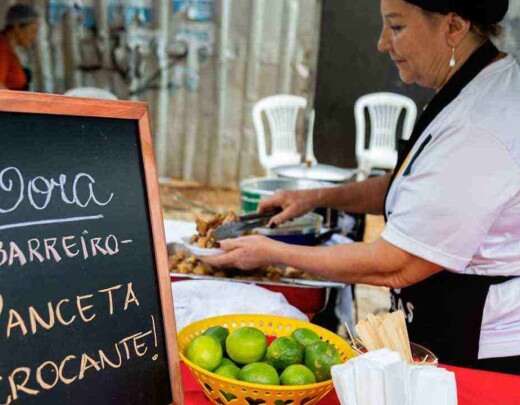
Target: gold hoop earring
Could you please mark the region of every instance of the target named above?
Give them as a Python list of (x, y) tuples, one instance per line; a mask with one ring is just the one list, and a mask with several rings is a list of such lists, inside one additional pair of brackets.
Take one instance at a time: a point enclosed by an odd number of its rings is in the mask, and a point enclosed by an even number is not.
[(452, 48), (452, 54), (449, 62), (449, 66), (450, 68), (454, 68), (456, 64), (455, 52), (455, 48), (453, 46)]

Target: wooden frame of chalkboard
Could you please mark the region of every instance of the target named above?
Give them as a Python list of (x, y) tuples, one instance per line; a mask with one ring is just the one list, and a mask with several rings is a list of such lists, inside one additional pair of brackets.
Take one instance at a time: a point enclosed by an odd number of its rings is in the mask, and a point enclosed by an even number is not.
[[(75, 125), (73, 120), (90, 119), (103, 119), (130, 120), (137, 124), (138, 137), (138, 147), (141, 157), (141, 176), (144, 180), (144, 189), (140, 190), (148, 210), (144, 215), (148, 221), (151, 240), (151, 263), (155, 264), (155, 289), (159, 294), (160, 302), (157, 306), (162, 317), (162, 328), (163, 336), (158, 339), (164, 343), (167, 359), (163, 360), (169, 376), (164, 378), (168, 385), (167, 389), (175, 405), (180, 405), (184, 403), (178, 351), (176, 337), (176, 330), (167, 259), (167, 254), (164, 234), (156, 169), (151, 137), (148, 111), (145, 103), (124, 101), (95, 100), (24, 92), (0, 91), (0, 114), (8, 113), (14, 116), (31, 117), (49, 117), (69, 119), (71, 125)], [(0, 294), (0, 314), (3, 307), (6, 316), (7, 303)], [(84, 402), (88, 403), (89, 397), (78, 401), (74, 398), (67, 398), (77, 404)], [(20, 396), (29, 392), (29, 388), (23, 389), (15, 384), (15, 388), (19, 388)], [(16, 332), (14, 324), (9, 324), (7, 334)], [(71, 355), (63, 361), (59, 369), (60, 375)], [(126, 300), (131, 302), (130, 297), (137, 301), (137, 297), (127, 292)], [(0, 375), (0, 381), (3, 385), (8, 377)], [(112, 287), (110, 294), (110, 305), (112, 306), (112, 292), (117, 287)], [(41, 403), (32, 397), (27, 403)], [(38, 131), (34, 128), (34, 140), (39, 136)], [(47, 383), (42, 386), (47, 390), (52, 385)], [(111, 403), (121, 403), (114, 396)], [(10, 393), (11, 399), (15, 399), (12, 390), (13, 382)], [(46, 364), (50, 368), (52, 362), (48, 361), (41, 366)], [(7, 175), (4, 167), (4, 173), (0, 172), (0, 182), (2, 174)], [(10, 398), (1, 397), (0, 402)], [(37, 370), (42, 374), (42, 368)], [(99, 387), (89, 387), (95, 390)], [(40, 159), (40, 155), (33, 158)], [(22, 216), (16, 220), (23, 220)], [(4, 389), (9, 393), (9, 388)], [(6, 126), (2, 125), (3, 131)], [(42, 375), (38, 376), (43, 380)], [(12, 382), (17, 378), (13, 377)], [(83, 367), (83, 357), (81, 361)], [(0, 262), (0, 271), (2, 266)], [(2, 393), (0, 388), (0, 397)]]

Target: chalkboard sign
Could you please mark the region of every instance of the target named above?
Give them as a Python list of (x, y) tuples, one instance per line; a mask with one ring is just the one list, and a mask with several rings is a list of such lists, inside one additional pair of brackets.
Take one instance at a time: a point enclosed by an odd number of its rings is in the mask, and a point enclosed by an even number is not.
[(0, 95), (0, 404), (162, 404), (183, 404), (172, 300), (155, 168), (146, 106), (142, 103), (77, 99), (59, 96), (2, 91)]

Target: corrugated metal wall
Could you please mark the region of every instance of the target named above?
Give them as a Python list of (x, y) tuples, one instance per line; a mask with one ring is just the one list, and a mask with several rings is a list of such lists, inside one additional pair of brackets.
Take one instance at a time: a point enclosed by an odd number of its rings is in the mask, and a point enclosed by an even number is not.
[[(194, 21), (181, 12), (174, 14), (171, 6), (187, 0), (86, 0), (82, 1), (54, 0), (62, 6), (77, 6), (75, 12), (67, 14), (58, 21), (43, 24), (34, 63), (36, 67), (34, 90), (61, 93), (72, 87), (91, 86), (106, 88), (122, 99), (131, 98), (149, 102), (152, 117), (158, 164), (161, 175), (221, 186), (237, 186), (239, 179), (265, 174), (258, 163), (255, 134), (252, 126), (251, 109), (255, 102), (263, 97), (279, 93), (290, 93), (312, 98), (320, 20), (320, 0), (214, 0), (215, 15), (208, 21)], [(109, 53), (103, 51), (103, 39), (96, 36), (95, 31), (85, 26), (85, 17), (78, 17), (78, 9), (88, 7), (99, 25), (100, 19), (107, 18), (103, 10), (115, 2), (125, 6), (130, 4), (150, 7), (158, 18), (150, 25), (160, 29), (160, 18), (166, 12), (168, 28), (166, 49), (172, 52), (173, 39), (199, 35), (206, 48), (202, 50), (190, 43), (187, 57), (162, 61), (168, 68), (165, 74), (161, 75), (152, 89), (130, 97), (130, 90), (136, 90), (143, 81), (126, 82), (119, 75), (107, 69), (113, 68)], [(141, 76), (150, 76), (161, 64), (154, 47), (150, 46), (148, 52), (137, 56), (145, 60), (140, 66)], [(125, 63), (135, 61), (128, 50), (131, 40), (128, 34), (126, 47), (120, 47), (117, 52), (126, 52)], [(35, 4), (43, 11), (49, 11), (49, 1), (34, 0), (25, 2)], [(305, 121), (303, 115), (299, 125), (300, 135), (304, 133)], [(0, 4), (4, 11), (12, 0)], [(213, 0), (189, 0), (209, 3)], [(95, 68), (101, 62), (103, 69)]]
[[(235, 0), (231, 2), (229, 21), (229, 36), (225, 40), (220, 31), (223, 13), (221, 1), (218, 10), (216, 29), (216, 51), (214, 56), (200, 64), (200, 86), (196, 92), (184, 85), (172, 91), (168, 132), (168, 149), (166, 173), (171, 176), (218, 185), (236, 185), (239, 179), (265, 174), (258, 163), (255, 134), (252, 126), (251, 111), (254, 102), (265, 96), (281, 93), (288, 93), (302, 95), (307, 97), (313, 93), (312, 71), (315, 67), (316, 49), (319, 21), (316, 0)], [(283, 49), (291, 35), (286, 28), (291, 18), (298, 21), (295, 27), (296, 45), (288, 61)], [(284, 59), (288, 63), (289, 81), (284, 81)], [(226, 52), (218, 53), (220, 41), (225, 41)]]
[[(38, 6), (43, 13), (50, 4), (88, 9), (89, 13), (81, 18), (74, 14), (42, 24), (38, 48), (32, 55), (35, 72), (34, 90), (61, 93), (75, 86), (94, 86), (109, 89), (121, 98), (141, 99), (150, 103), (158, 164), (161, 175), (223, 186), (235, 186), (240, 179), (264, 174), (257, 160), (256, 141), (251, 118), (251, 108), (259, 98), (278, 93), (291, 93), (305, 96), (313, 105), (322, 0), (20, 0)], [(201, 52), (194, 46), (185, 58), (170, 59), (158, 57), (157, 46), (138, 30), (131, 34), (117, 34), (122, 43), (114, 54), (122, 53), (123, 67), (129, 72), (139, 70), (132, 80), (115, 73), (110, 51), (108, 10), (115, 5), (131, 9), (148, 9), (156, 18), (147, 27), (165, 31), (165, 52), (179, 52), (171, 49), (179, 36), (202, 35), (201, 42), (209, 44), (207, 53)], [(520, 57), (520, 0), (511, 0), (509, 13), (504, 22), (505, 33), (499, 45)], [(174, 12), (173, 6), (190, 3), (214, 3), (215, 15), (207, 22), (194, 21), (184, 12)], [(150, 90), (131, 96), (159, 67), (163, 68)], [(2, 0), (0, 4), (0, 21), (9, 5), (17, 0)], [(302, 138), (306, 122), (299, 122), (299, 133)], [(144, 54), (136, 54), (136, 50), (145, 48)], [(97, 23), (97, 31), (92, 29), (92, 22)], [(138, 17), (144, 19), (151, 16), (143, 14)]]

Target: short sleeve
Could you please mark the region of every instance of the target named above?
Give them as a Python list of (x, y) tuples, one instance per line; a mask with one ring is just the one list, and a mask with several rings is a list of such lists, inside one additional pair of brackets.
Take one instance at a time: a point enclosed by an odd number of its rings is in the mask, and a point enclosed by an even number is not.
[(464, 128), (454, 133), (441, 135), (430, 143), (414, 161), (409, 174), (398, 178), (395, 184), (394, 196), (387, 225), (382, 234), (382, 238), (405, 251), (453, 271), (463, 271), (470, 261), (484, 239), (488, 231), (506, 203), (518, 192), (520, 177), (519, 169), (504, 146), (495, 138), (481, 129), (471, 128)]

